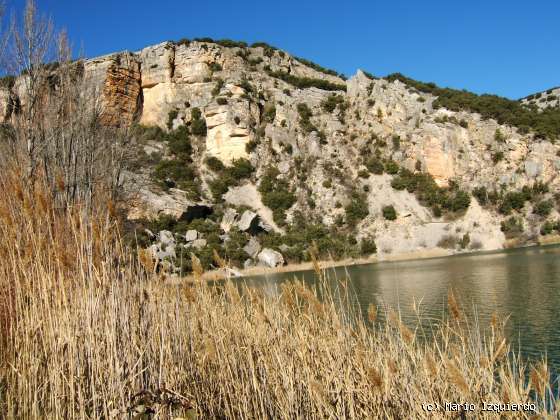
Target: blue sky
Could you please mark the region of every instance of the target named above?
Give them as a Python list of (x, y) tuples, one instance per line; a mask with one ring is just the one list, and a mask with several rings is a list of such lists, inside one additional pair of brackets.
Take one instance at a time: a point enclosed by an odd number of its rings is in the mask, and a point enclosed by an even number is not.
[[(125, 49), (134, 50), (166, 40), (198, 37), (227, 38), (249, 42), (262, 41), (349, 75), (361, 68), (380, 76), (396, 71), (423, 81), (433, 81), (440, 85), (466, 89), (479, 93), (494, 93), (516, 99), (560, 84), (560, 0), (544, 0), (532, 2), (516, 0), (459, 0), (307, 1), (215, 1), (77, 0), (37, 0), (39, 8), (52, 16), (58, 27), (65, 27), (77, 49), (82, 46), (88, 57)], [(8, 1), (8, 8), (21, 8), (24, 0)]]

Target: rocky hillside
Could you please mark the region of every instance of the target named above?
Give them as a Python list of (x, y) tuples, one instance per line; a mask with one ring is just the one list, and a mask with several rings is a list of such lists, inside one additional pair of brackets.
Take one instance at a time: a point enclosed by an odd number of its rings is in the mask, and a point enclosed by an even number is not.
[[(560, 119), (557, 114), (543, 115), (514, 101), (444, 89), (395, 75), (380, 79), (360, 70), (349, 79), (268, 45), (206, 40), (167, 42), (135, 52), (123, 52), (88, 60), (84, 64), (84, 74), (102, 97), (105, 124), (130, 128), (136, 142), (125, 183), (129, 196), (128, 227), (136, 240), (172, 270), (190, 271), (192, 251), (207, 269), (216, 264), (216, 254), (238, 268), (259, 264), (271, 266), (308, 259), (306, 250), (313, 244), (323, 259), (378, 255), (378, 259), (437, 255), (554, 241), (559, 229), (560, 146), (554, 142), (560, 131)], [(3, 116), (7, 119), (16, 89), (1, 91)]]
[(543, 92), (537, 93), (521, 99), (521, 102), (526, 105), (533, 105), (540, 109), (556, 108), (560, 108), (560, 87), (556, 87)]

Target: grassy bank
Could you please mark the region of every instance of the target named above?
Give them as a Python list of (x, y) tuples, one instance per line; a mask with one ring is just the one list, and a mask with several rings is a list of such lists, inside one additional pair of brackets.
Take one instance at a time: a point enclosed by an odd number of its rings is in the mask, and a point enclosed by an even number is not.
[[(150, 259), (135, 260), (121, 245), (118, 226), (112, 216), (112, 207), (104, 204), (58, 209), (41, 184), (24, 185), (19, 176), (4, 173), (0, 178), (0, 238), (0, 326), (0, 410), (2, 418), (127, 418), (142, 413), (148, 418), (286, 418), (412, 418), (457, 417), (457, 413), (427, 413), (421, 403), (471, 402), (482, 406), (482, 402), (511, 403), (535, 402), (538, 412), (543, 411), (543, 401), (549, 393), (549, 374), (544, 363), (528, 368), (511, 355), (503, 333), (503, 324), (496, 320), (490, 331), (482, 332), (464, 319), (454, 296), (450, 293), (449, 304), (453, 318), (437, 327), (429, 343), (418, 339), (422, 331), (414, 331), (402, 324), (397, 313), (388, 314), (388, 323), (376, 328), (378, 309), (371, 306), (365, 318), (353, 311), (344, 281), (334, 290), (320, 285), (312, 290), (295, 281), (274, 295), (234, 286), (230, 281), (214, 287), (200, 281), (172, 287), (163, 287), (161, 275), (153, 274)], [(495, 412), (477, 412), (476, 418), (496, 418)], [(534, 413), (512, 413), (512, 418), (529, 417)], [(202, 274), (193, 260), (197, 279)]]

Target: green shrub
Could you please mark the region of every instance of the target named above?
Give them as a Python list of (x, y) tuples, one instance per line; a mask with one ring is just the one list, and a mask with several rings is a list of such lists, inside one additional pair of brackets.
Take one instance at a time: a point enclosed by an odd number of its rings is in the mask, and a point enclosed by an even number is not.
[(245, 42), (239, 41), (235, 41), (228, 39), (215, 40), (211, 38), (207, 37), (202, 37), (204, 38), (195, 38), (194, 41), (199, 42), (210, 43), (214, 43), (224, 47), (233, 48), (247, 48), (248, 44)]
[(245, 149), (248, 154), (250, 154), (256, 149), (260, 142), (260, 141), (256, 139), (252, 139), (247, 142), (245, 146)]
[(212, 95), (215, 96), (219, 95), (224, 85), (224, 83), (223, 79), (219, 78), (216, 79), (216, 84), (212, 91)]
[(254, 169), (250, 161), (244, 158), (240, 158), (232, 161), (232, 166), (226, 169), (227, 173), (235, 180), (239, 180), (250, 177), (254, 170)]
[(369, 255), (373, 254), (377, 252), (377, 248), (375, 242), (373, 238), (362, 238), (360, 245), (360, 251), (362, 255)]
[(189, 137), (187, 128), (184, 126), (180, 126), (179, 128), (168, 133), (163, 139), (168, 142), (169, 149), (174, 155), (184, 162), (189, 161), (192, 151), (192, 146)]
[(482, 186), (481, 187), (477, 187), (473, 189), (473, 196), (476, 198), (480, 205), (486, 205), (488, 202), (488, 193), (486, 187)]
[(358, 177), (363, 178), (365, 179), (370, 177), (370, 174), (368, 170), (362, 170), (358, 171)]
[(534, 205), (533, 209), (533, 213), (534, 213), (540, 216), (545, 217), (549, 215), (554, 206), (554, 204), (552, 200), (543, 200)]
[(345, 208), (346, 218), (346, 222), (350, 227), (354, 227), (363, 219), (368, 216), (369, 212), (367, 200), (365, 195), (354, 191), (351, 195), (351, 199)]
[(457, 212), (465, 210), (470, 206), (470, 199), (471, 201), (470, 195), (466, 192), (461, 190), (457, 190), (451, 198), (450, 197), (449, 203), (447, 208), (454, 212)]
[(407, 191), (415, 194), (419, 202), (424, 205), (433, 209), (437, 208), (455, 212), (462, 211), (468, 208), (470, 204), (470, 196), (466, 192), (455, 189), (453, 190), (440, 188), (435, 182), (433, 178), (430, 174), (418, 173), (414, 173), (402, 167), (399, 174), (393, 178), (391, 184), (394, 189)]
[(344, 97), (340, 95), (338, 95), (332, 94), (334, 95), (329, 95), (326, 99), (321, 102), (321, 106), (324, 111), (331, 113), (339, 106), (344, 103)]
[(384, 218), (391, 221), (396, 220), (397, 216), (397, 214), (395, 208), (391, 205), (387, 205), (389, 206), (384, 206), (382, 209), (382, 213)]
[(165, 182), (167, 179), (179, 184), (185, 181), (190, 181), (194, 179), (195, 175), (194, 170), (183, 162), (176, 160), (163, 160), (157, 164), (154, 170), (153, 174), (156, 179)]
[(282, 71), (277, 71), (275, 72), (267, 72), (272, 77), (277, 78), (286, 82), (298, 88), (303, 89), (313, 87), (324, 90), (331, 91), (346, 91), (346, 85), (338, 84), (321, 79), (317, 79), (305, 77), (300, 77), (292, 75)]
[(504, 154), (502, 151), (498, 151), (493, 154), (492, 155), (492, 160), (495, 165), (504, 159)]
[(134, 124), (132, 128), (133, 135), (138, 139), (140, 143), (150, 140), (157, 141), (161, 141), (165, 140), (166, 134), (162, 128), (158, 126), (146, 126), (138, 124)]
[(553, 231), (555, 231), (560, 234), (560, 220), (558, 220), (554, 222), (548, 221), (546, 221), (541, 228), (541, 235), (547, 235), (553, 233)]
[(505, 136), (499, 128), (497, 129), (496, 129), (494, 137), (495, 141), (503, 143), (506, 141), (506, 137)]
[(174, 109), (174, 110), (169, 111), (168, 115), (167, 126), (169, 130), (171, 130), (173, 125), (173, 121), (177, 118), (178, 114), (178, 110)]
[(535, 107), (528, 107), (516, 101), (494, 95), (477, 95), (471, 92), (439, 87), (433, 83), (423, 83), (406, 77), (399, 73), (395, 73), (385, 77), (389, 81), (398, 80), (422, 92), (432, 94), (438, 97), (433, 103), (434, 109), (445, 108), (456, 112), (465, 110), (471, 112), (479, 113), (483, 119), (495, 119), (499, 124), (532, 129), (538, 138), (557, 138), (560, 134), (560, 108), (550, 108), (540, 111)]
[(302, 127), (303, 132), (307, 134), (313, 131), (319, 131), (313, 124), (310, 119), (313, 114), (312, 113), (307, 104), (303, 103), (299, 103), (297, 106), (297, 110), (299, 115), (299, 122), (301, 129)]
[(195, 107), (191, 109), (191, 117), (193, 120), (197, 119), (201, 119), (202, 115), (202, 113), (199, 108)]
[(507, 192), (503, 198), (499, 208), (500, 213), (507, 215), (511, 213), (512, 210), (521, 210), (524, 206), (527, 196), (522, 192)]
[(235, 185), (235, 181), (229, 176), (224, 174), (209, 182), (209, 187), (215, 200), (221, 200), (222, 196), (227, 192), (230, 187)]
[(395, 150), (399, 150), (400, 148), (401, 141), (400, 136), (396, 135), (395, 134), (392, 138), (392, 141), (393, 147)]
[(207, 128), (205, 120), (202, 118), (202, 114), (199, 108), (191, 108), (191, 115), (192, 119), (190, 128), (193, 135), (201, 136), (205, 136), (207, 132)]
[(209, 64), (209, 67), (212, 72), (218, 72), (223, 70), (222, 66), (218, 63), (217, 62), (213, 62)]
[(291, 190), (287, 181), (281, 179), (277, 179), (279, 172), (277, 168), (270, 166), (265, 172), (262, 178), (258, 189), (261, 194), (263, 203), (273, 211), (273, 217), (276, 223), (283, 225), (285, 224), (285, 213), (296, 201), (296, 196)]
[(266, 103), (263, 110), (263, 120), (266, 122), (271, 123), (274, 121), (276, 114), (276, 107), (274, 103)]
[(501, 222), (501, 231), (505, 234), (507, 238), (511, 238), (520, 235), (523, 231), (523, 223), (521, 218), (517, 218), (513, 216)]
[(365, 165), (370, 172), (377, 175), (383, 174), (385, 168), (381, 160), (377, 158), (373, 157), (373, 158), (368, 159)]
[(397, 163), (392, 160), (390, 160), (385, 163), (385, 171), (389, 174), (395, 175), (396, 174), (399, 172), (399, 167)]
[(334, 76), (341, 77), (342, 79), (346, 79), (344, 75), (333, 70), (325, 68), (309, 60), (299, 57), (294, 57), (296, 60), (305, 65), (313, 69), (322, 73)]
[(215, 172), (219, 172), (224, 171), (225, 167), (221, 160), (213, 156), (208, 156), (205, 160), (204, 162), (211, 170)]
[(464, 234), (460, 242), (459, 241), (459, 245), (461, 249), (465, 249), (469, 246), (471, 241), (469, 233), (468, 232)]
[(205, 136), (207, 132), (207, 127), (205, 121), (201, 119), (197, 120), (192, 121), (191, 126), (191, 130), (192, 134), (199, 136)]

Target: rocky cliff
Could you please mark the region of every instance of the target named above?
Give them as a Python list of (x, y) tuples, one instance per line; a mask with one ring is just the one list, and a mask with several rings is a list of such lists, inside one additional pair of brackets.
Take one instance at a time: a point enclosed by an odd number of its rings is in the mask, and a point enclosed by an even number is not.
[(560, 106), (560, 87), (556, 87), (542, 92), (537, 93), (521, 99), (521, 103), (528, 105), (533, 105), (540, 109), (559, 108)]
[[(314, 241), (337, 249), (337, 257), (376, 253), (379, 259), (419, 255), (436, 255), (475, 250), (489, 250), (536, 242), (560, 229), (558, 218), (560, 147), (551, 139), (538, 138), (532, 131), (505, 124), (466, 109), (453, 110), (434, 105), (438, 96), (397, 79), (377, 78), (359, 70), (349, 79), (264, 44), (247, 45), (204, 41), (166, 42), (137, 52), (118, 53), (85, 61), (85, 74), (102, 97), (104, 122), (112, 126), (134, 128), (138, 159), (126, 176), (131, 194), (129, 219), (153, 219), (147, 236), (154, 256), (176, 259), (178, 247), (208, 256), (210, 250), (223, 250), (232, 260), (250, 265), (262, 261), (271, 264), (304, 258), (304, 249)], [(1, 91), (0, 112), (7, 119), (11, 92)], [(166, 213), (177, 220), (163, 224), (152, 222)], [(325, 230), (311, 236), (310, 226)]]

